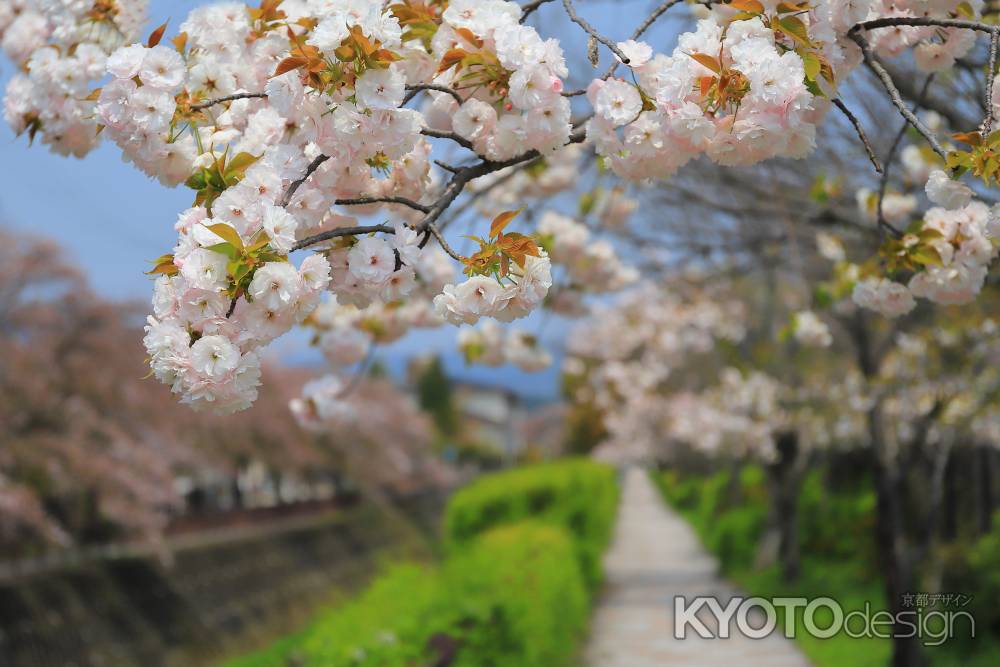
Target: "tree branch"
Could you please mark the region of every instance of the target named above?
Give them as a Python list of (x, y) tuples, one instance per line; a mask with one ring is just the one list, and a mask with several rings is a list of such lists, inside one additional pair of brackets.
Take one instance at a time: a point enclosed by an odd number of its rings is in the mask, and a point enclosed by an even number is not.
[(299, 250), (330, 240), (347, 236), (353, 236), (379, 232), (390, 234), (394, 234), (395, 230), (390, 226), (383, 224), (378, 225), (346, 227), (326, 231), (312, 236), (306, 237), (295, 243), (292, 248), (293, 252)]
[(434, 138), (448, 139), (471, 151), (475, 152), (473, 144), (467, 140), (453, 132), (445, 132), (429, 129), (425, 129), (421, 131), (423, 135)]
[(933, 134), (904, 103), (899, 92), (892, 78), (881, 63), (877, 60), (867, 40), (854, 27), (848, 34), (861, 49), (866, 63), (881, 81), (893, 103), (902, 115), (927, 141), (932, 148), (942, 159), (946, 159), (946, 152)]
[(419, 84), (415, 85), (406, 85), (407, 93), (403, 100), (402, 105), (404, 106), (418, 94), (423, 91), (435, 91), (445, 93), (449, 95), (461, 106), (464, 101), (459, 93), (453, 89), (444, 85), (430, 84)]
[(941, 19), (926, 17), (885, 17), (856, 24), (848, 31), (848, 35), (852, 37), (862, 31), (869, 31), (882, 28), (906, 26), (919, 27), (936, 27), (955, 28), (972, 30), (990, 34), (994, 33), (995, 27), (984, 23), (974, 21), (955, 19)]
[[(877, 203), (877, 224), (880, 230), (887, 231), (898, 239), (902, 236), (901, 232), (887, 222), (884, 213), (884, 201), (887, 191), (890, 172), (900, 145), (905, 136), (908, 123), (904, 122), (897, 134), (885, 160), (884, 170), (881, 177)], [(919, 109), (923, 99), (927, 94), (935, 74), (930, 74), (926, 79), (916, 103), (913, 108), (914, 112)]]
[(306, 171), (303, 176), (290, 184), (279, 204), (282, 207), (287, 207), (297, 191), (323, 163), (330, 159), (326, 154), (320, 154), (309, 164)]
[(429, 233), (435, 237), (444, 251), (456, 261), (463, 262), (464, 258), (450, 247), (439, 228), (434, 224), (428, 224), (426, 228)]
[(389, 196), (385, 197), (365, 197), (349, 199), (339, 199), (335, 200), (334, 205), (347, 206), (357, 206), (386, 203), (397, 204), (402, 205), (423, 213), (429, 212), (429, 207), (407, 198), (394, 196)]
[(877, 173), (882, 174), (883, 170), (877, 158), (868, 138), (860, 122), (840, 98), (834, 98), (831, 102), (846, 116), (853, 126), (865, 149), (865, 150)]
[(244, 99), (267, 98), (267, 93), (238, 93), (232, 95), (210, 100), (191, 106), (191, 111), (201, 111), (218, 104)]
[(659, 17), (672, 7), (677, 4), (685, 0), (666, 0), (662, 4), (653, 11), (635, 30), (631, 35), (631, 39), (636, 40), (644, 34), (655, 22)]
[(985, 87), (985, 102), (986, 116), (983, 124), (984, 128), (983, 134), (988, 135), (992, 132), (992, 128), (994, 119), (993, 98), (993, 91), (995, 84), (997, 60), (998, 45), (1000, 45), (1000, 28), (994, 26), (991, 35), (989, 51), (987, 78), (987, 83)]
[[(656, 20), (672, 7), (684, 1), (685, 0), (666, 0), (661, 4), (632, 32), (631, 39), (636, 40), (640, 37), (654, 24)], [(608, 70), (601, 76), (601, 80), (606, 80), (613, 76), (618, 67), (621, 63), (617, 61), (611, 63)], [(586, 93), (586, 88), (572, 91), (564, 92), (563, 95), (567, 97), (574, 97), (582, 95)]]
[(543, 5), (555, 0), (534, 0), (522, 6), (522, 15), (520, 21), (523, 24), (529, 16)]

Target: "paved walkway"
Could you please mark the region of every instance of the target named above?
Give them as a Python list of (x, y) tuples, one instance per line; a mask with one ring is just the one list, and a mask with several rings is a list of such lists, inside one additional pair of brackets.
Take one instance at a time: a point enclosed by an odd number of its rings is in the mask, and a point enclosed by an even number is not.
[(593, 617), (590, 642), (586, 652), (586, 664), (592, 667), (808, 667), (809, 663), (791, 642), (783, 637), (779, 628), (773, 635), (761, 640), (748, 639), (734, 630), (730, 639), (702, 639), (689, 630), (685, 640), (673, 639), (673, 600), (675, 596), (717, 595), (723, 606), (737, 591), (716, 575), (717, 564), (705, 551), (687, 523), (666, 506), (646, 472), (634, 469), (626, 474), (613, 545), (605, 559), (606, 584)]

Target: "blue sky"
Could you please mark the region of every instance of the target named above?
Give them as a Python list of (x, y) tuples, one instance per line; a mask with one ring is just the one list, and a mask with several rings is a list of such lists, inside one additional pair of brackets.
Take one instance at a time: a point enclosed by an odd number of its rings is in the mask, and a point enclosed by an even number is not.
[[(5, 123), (0, 123), (0, 224), (45, 234), (61, 241), (72, 259), (86, 270), (94, 290), (111, 298), (148, 300), (151, 281), (142, 273), (150, 267), (146, 261), (170, 250), (175, 240), (173, 226), (177, 213), (190, 205), (193, 194), (184, 188), (167, 189), (121, 160), (118, 148), (107, 142), (82, 160), (53, 155), (42, 144), (29, 148), (25, 137), (16, 138)], [(468, 369), (453, 352), (455, 329), (446, 328), (411, 335), (382, 354), (391, 367), (399, 368), (403, 357), (420, 352), (444, 352), (453, 374), (481, 381), (493, 381), (539, 396), (555, 396), (559, 381), (555, 371), (528, 376), (513, 369)], [(578, 2), (581, 15), (599, 25), (613, 39), (624, 39), (659, 1), (620, 1)], [(542, 7), (531, 20), (545, 36), (562, 36), (569, 63), (585, 63), (586, 37), (568, 22), (559, 1)], [(191, 8), (207, 4), (200, 0), (152, 0), (150, 29), (169, 19), (168, 35), (172, 34)], [(301, 336), (290, 336), (276, 344), (276, 353), (299, 364), (316, 362)], [(663, 19), (646, 37), (657, 48), (670, 48), (677, 22)], [(555, 320), (544, 327), (544, 341), (558, 347), (566, 332), (566, 324)], [(13, 68), (5, 59), (0, 66), (0, 85), (5, 87)], [(542, 321), (538, 316), (518, 324), (523, 328), (538, 332)], [(586, 81), (570, 81), (569, 87), (584, 85)], [(583, 71), (589, 76), (589, 64)]]

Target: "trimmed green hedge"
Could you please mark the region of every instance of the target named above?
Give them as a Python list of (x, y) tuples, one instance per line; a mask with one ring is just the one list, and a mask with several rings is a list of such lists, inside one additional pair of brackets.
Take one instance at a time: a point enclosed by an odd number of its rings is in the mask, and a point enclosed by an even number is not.
[(600, 555), (610, 535), (618, 496), (614, 469), (582, 460), (536, 466), (484, 477), (453, 497), (446, 514), (447, 559), (437, 567), (406, 563), (391, 567), (354, 601), (327, 611), (302, 633), (285, 639), (266, 650), (226, 663), (226, 667), (405, 667), (432, 664), (439, 653), (430, 643), (454, 641), (457, 651), (450, 667), (561, 667), (574, 659), (588, 618), (591, 589), (600, 578)]
[(478, 535), (494, 527), (528, 519), (566, 529), (574, 538), (580, 566), (592, 591), (599, 584), (602, 576), (601, 557), (608, 543), (614, 520), (618, 496), (617, 471), (612, 467), (585, 460), (569, 460), (560, 462), (542, 464), (483, 477), (455, 494), (448, 506), (445, 519), (445, 539), (449, 552), (459, 551)]
[(310, 667), (405, 667), (432, 663), (436, 653), (428, 647), (432, 636), (443, 634), (459, 642), (454, 667), (481, 667), (513, 665), (539, 667), (563, 664), (576, 651), (576, 641), (587, 619), (588, 598), (584, 582), (575, 561), (572, 542), (562, 531), (546, 526), (523, 524), (501, 528), (481, 536), (471, 548), (435, 569), (410, 564), (395, 566), (382, 577), (359, 599), (322, 619), (311, 629), (300, 648), (301, 663)]

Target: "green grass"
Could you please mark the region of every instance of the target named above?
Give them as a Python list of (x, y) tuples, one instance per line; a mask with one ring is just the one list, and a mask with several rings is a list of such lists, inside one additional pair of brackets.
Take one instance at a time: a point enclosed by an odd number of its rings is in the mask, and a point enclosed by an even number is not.
[(458, 649), (451, 667), (569, 667), (577, 661), (580, 641), (587, 622), (592, 588), (600, 572), (592, 570), (610, 535), (618, 495), (614, 470), (591, 462), (571, 461), (542, 465), (485, 477), (454, 496), (446, 514), (446, 559), (434, 566), (406, 563), (391, 566), (358, 598), (322, 611), (308, 628), (259, 652), (226, 662), (225, 667), (396, 667), (431, 664), (438, 653), (429, 647), (433, 637), (455, 639)]
[[(863, 609), (867, 600), (877, 609), (884, 599), (881, 582), (870, 577), (867, 556), (843, 557), (841, 553), (867, 554), (870, 550), (857, 544), (868, 537), (859, 534), (856, 526), (865, 526), (865, 514), (870, 511), (869, 499), (863, 494), (829, 494), (822, 489), (817, 475), (806, 480), (800, 502), (800, 532), (806, 544), (815, 548), (818, 554), (834, 554), (837, 558), (818, 556), (803, 548), (802, 575), (794, 585), (783, 583), (777, 565), (759, 571), (752, 568), (758, 543), (765, 529), (768, 504), (764, 473), (759, 467), (749, 466), (741, 470), (739, 484), (731, 484), (728, 472), (702, 477), (683, 477), (672, 471), (655, 475), (654, 479), (665, 497), (692, 526), (707, 549), (716, 555), (726, 576), (750, 595), (765, 597), (833, 597), (848, 609)], [(813, 663), (821, 667), (885, 667), (889, 661), (892, 645), (885, 639), (853, 639), (843, 632), (828, 639), (816, 639), (803, 631), (801, 610), (796, 616), (796, 642)], [(779, 609), (779, 627), (784, 627), (783, 612)], [(837, 542), (836, 550), (829, 550), (827, 543)]]
[[(884, 608), (884, 597), (879, 582), (866, 581), (853, 562), (835, 563), (805, 559), (802, 564), (802, 577), (793, 585), (782, 583), (778, 567), (771, 567), (758, 571), (747, 569), (732, 570), (727, 576), (750, 594), (768, 598), (790, 596), (813, 598), (830, 597), (839, 601), (847, 610), (864, 609), (866, 602), (870, 602), (873, 609)], [(801, 611), (796, 618), (796, 642), (812, 662), (820, 667), (883, 667), (889, 663), (892, 645), (887, 640), (874, 638), (853, 639), (844, 632), (828, 639), (813, 638), (804, 630)], [(779, 627), (784, 627), (784, 616), (779, 608)], [(817, 621), (821, 624), (827, 621), (819, 615)]]
[[(727, 471), (706, 476), (680, 476), (675, 470), (653, 475), (666, 500), (689, 522), (708, 550), (717, 555), (725, 575), (750, 595), (768, 598), (787, 596), (812, 598), (830, 597), (839, 601), (846, 611), (863, 610), (867, 601), (874, 610), (885, 609), (883, 582), (877, 575), (872, 541), (875, 497), (863, 480), (854, 488), (832, 490), (824, 488), (818, 471), (804, 480), (799, 500), (799, 535), (802, 554), (801, 575), (793, 584), (782, 582), (777, 565), (756, 571), (752, 566), (767, 514), (767, 492), (763, 471), (753, 465), (742, 469), (738, 484), (731, 483)], [(976, 644), (955, 640), (940, 647), (926, 647), (926, 654), (932, 667), (985, 667), (1000, 664), (1000, 643), (982, 636), (1000, 615), (989, 611), (1000, 593), (1000, 520), (996, 531), (966, 548), (956, 569), (965, 575), (949, 589), (984, 593), (987, 608), (973, 611), (978, 623)], [(845, 631), (828, 639), (813, 638), (803, 631), (801, 610), (796, 619), (796, 643), (817, 667), (887, 667), (891, 657), (891, 642), (887, 639), (849, 637)], [(779, 617), (779, 627), (783, 627), (784, 619)]]

